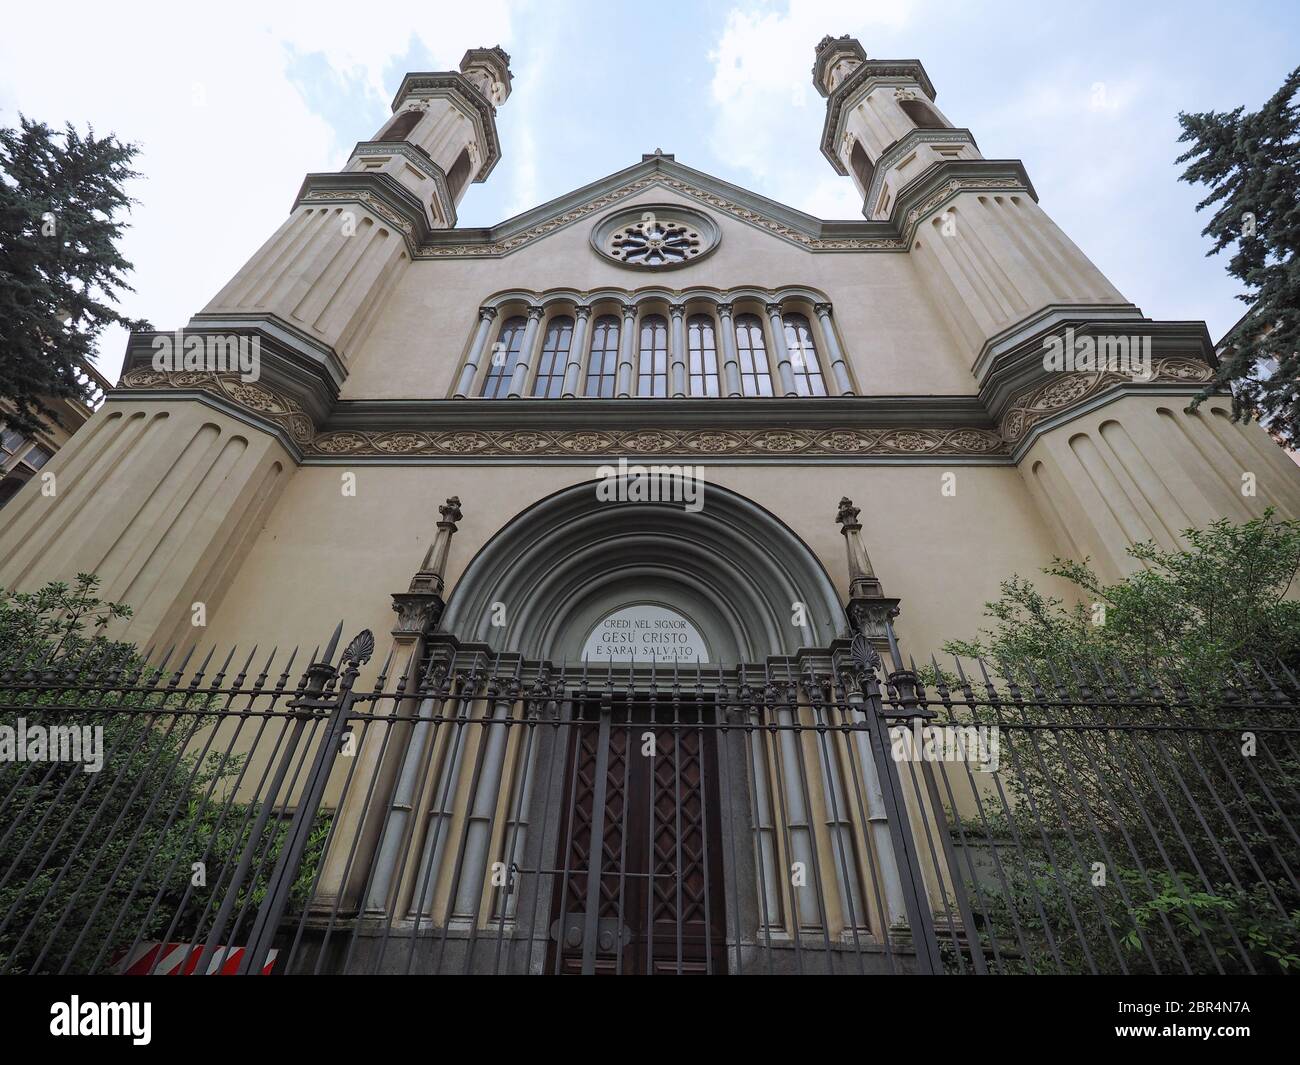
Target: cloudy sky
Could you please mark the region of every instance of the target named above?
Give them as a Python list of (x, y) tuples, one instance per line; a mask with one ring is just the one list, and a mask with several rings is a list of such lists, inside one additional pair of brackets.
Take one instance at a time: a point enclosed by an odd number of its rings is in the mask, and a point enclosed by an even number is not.
[[(0, 123), (15, 124), (18, 110), (55, 126), (69, 120), (140, 144), (134, 225), (124, 244), (137, 291), (122, 308), (163, 328), (179, 327), (214, 294), (286, 216), (304, 172), (338, 169), (356, 142), (374, 135), (404, 71), (454, 69), (466, 47), (499, 44), (511, 54), (515, 93), (498, 115), (504, 157), (486, 183), (472, 186), (460, 208), (461, 225), (489, 225), (639, 160), (658, 147), (682, 162), (825, 218), (861, 217), (851, 181), (834, 174), (817, 149), (825, 105), (809, 81), (814, 44), (826, 33), (856, 35), (872, 58), (920, 58), (948, 118), (972, 130), (985, 157), (1023, 159), (1045, 209), (1128, 297), (1153, 318), (1205, 319), (1216, 340), (1242, 312), (1221, 259), (1206, 259), (1198, 190), (1177, 181), (1177, 112), (1259, 106), (1300, 60), (1300, 4), (1278, 3), (947, 3), (916, 0), (778, 0), (769, 3), (504, 0), (338, 3), (327, 0), (103, 5), (52, 0), (9, 9), (0, 46)], [(115, 379), (125, 337), (114, 333), (101, 344), (100, 368)]]

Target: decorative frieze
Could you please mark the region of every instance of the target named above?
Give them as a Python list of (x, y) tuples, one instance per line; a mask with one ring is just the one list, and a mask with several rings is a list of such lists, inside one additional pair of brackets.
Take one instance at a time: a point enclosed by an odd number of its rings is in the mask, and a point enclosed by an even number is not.
[(771, 428), (713, 430), (709, 429), (549, 430), (479, 430), (374, 432), (351, 430), (321, 433), (313, 442), (310, 453), (321, 456), (362, 456), (529, 457), (633, 455), (648, 456), (753, 457), (997, 456), (1005, 454), (1005, 445), (993, 431), (973, 428), (939, 429), (877, 429), (845, 427), (822, 430)]
[(906, 213), (900, 236), (857, 237), (841, 236), (816, 236), (758, 210), (673, 177), (661, 176), (634, 181), (501, 240), (458, 244), (424, 243), (417, 248), (416, 258), (498, 257), (505, 255), (631, 196), (656, 186), (668, 188), (810, 251), (907, 251), (916, 225), (946, 200), (963, 191), (1031, 191), (1026, 182), (1016, 176), (989, 176), (950, 179)]
[(198, 391), (208, 393), (283, 431), (304, 458), (460, 458), (648, 456), (838, 458), (916, 458), (944, 457), (1006, 459), (1036, 424), (1089, 401), (1111, 388), (1149, 384), (1200, 385), (1213, 378), (1213, 369), (1196, 358), (1172, 356), (1154, 359), (1149, 381), (1111, 372), (1061, 374), (1014, 400), (996, 430), (977, 426), (819, 426), (803, 428), (748, 426), (717, 428), (645, 426), (612, 427), (391, 429), (376, 428), (319, 429), (297, 401), (261, 384), (242, 382), (237, 375), (196, 372), (163, 373), (146, 367), (132, 370), (123, 377), (120, 389)]
[[(299, 197), (298, 203), (323, 204), (359, 204), (407, 237), (411, 235), (414, 228), (410, 219), (387, 202), (369, 191), (340, 183), (335, 183), (330, 186), (309, 189)], [(369, 178), (369, 174), (362, 177)]]
[(312, 419), (298, 402), (260, 384), (240, 381), (239, 376), (198, 371), (168, 373), (140, 367), (125, 374), (119, 385), (119, 389), (154, 389), (197, 390), (209, 393), (280, 427), (300, 449), (306, 448), (317, 435)]
[(599, 211), (653, 187), (666, 187), (805, 248), (815, 251), (848, 251), (863, 250), (906, 251), (907, 242), (898, 237), (817, 237), (759, 211), (675, 177), (657, 175), (627, 183), (501, 240), (456, 244), (426, 243), (418, 247), (417, 258), (499, 257), (505, 255)]
[(712, 429), (647, 427), (622, 429), (561, 428), (557, 429), (375, 429), (317, 430), (298, 403), (259, 384), (243, 383), (235, 376), (196, 372), (167, 374), (144, 368), (130, 371), (122, 378), (121, 388), (145, 390), (196, 390), (212, 394), (284, 430), (305, 458), (358, 457), (362, 458), (597, 457), (612, 455), (746, 457), (1004, 457), (1007, 447), (994, 430), (977, 427), (839, 427), (798, 429), (774, 427)]
[(1009, 444), (1016, 444), (1038, 423), (1074, 407), (1111, 388), (1120, 385), (1171, 383), (1203, 384), (1214, 377), (1214, 369), (1198, 358), (1173, 356), (1153, 359), (1150, 379), (1138, 380), (1127, 374), (1105, 371), (1060, 374), (1014, 401), (1000, 422), (1001, 437)]
[[(308, 175), (295, 203), (361, 205), (403, 235), (413, 259), (499, 258), (648, 190), (662, 187), (813, 252), (908, 251), (916, 224), (948, 198), (964, 190), (1033, 191), (1017, 163), (1008, 175), (1008, 164), (964, 160), (941, 164), (945, 169), (933, 168), (914, 183), (925, 202), (916, 204), (913, 197), (900, 197), (900, 210), (887, 222), (850, 222), (826, 223), (802, 217), (777, 203), (757, 197), (750, 199), (740, 190), (681, 166), (665, 157), (652, 157), (639, 176), (562, 209), (518, 230), (500, 230), (457, 242), (432, 237), (424, 223), (422, 206), (402, 200), (400, 187), (380, 182), (375, 175), (358, 172)], [(967, 132), (942, 130), (926, 134), (937, 138), (970, 137)]]

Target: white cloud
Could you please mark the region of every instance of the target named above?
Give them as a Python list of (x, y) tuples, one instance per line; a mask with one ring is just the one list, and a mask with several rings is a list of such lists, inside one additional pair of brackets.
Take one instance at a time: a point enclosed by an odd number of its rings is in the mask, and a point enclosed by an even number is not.
[[(131, 189), (139, 203), (122, 247), (136, 267), (131, 279), (137, 292), (122, 301), (125, 314), (150, 318), (160, 329), (180, 326), (208, 301), (285, 218), (305, 173), (339, 168), (351, 147), (297, 90), (289, 72), (293, 57), (318, 53), (341, 80), (386, 106), (397, 86), (386, 68), (408, 50), (413, 34), (445, 69), (455, 67), (466, 47), (509, 43), (510, 21), (503, 0), (483, 0), (468, 8), (409, 2), (364, 6), (323, 3), (256, 3), (240, 0), (219, 5), (118, 6), (110, 13), (99, 3), (62, 3), (56, 19), (40, 4), (19, 5), (6, 12), (4, 37), (0, 42), (0, 123), (16, 124), (18, 111), (57, 127), (67, 120), (141, 144), (136, 168), (148, 176)], [(115, 378), (126, 338), (117, 330), (100, 341), (100, 369)]]
[(811, 73), (815, 45), (826, 34), (854, 34), (872, 54), (872, 28), (896, 28), (906, 23), (913, 5), (905, 0), (891, 3), (840, 2), (836, 0), (792, 0), (783, 11), (734, 8), (728, 12), (721, 37), (709, 56), (714, 68), (710, 94), (714, 112), (711, 146), (720, 157), (749, 172), (766, 193), (814, 214), (832, 210), (834, 217), (858, 217), (862, 206), (849, 192), (837, 192), (833, 180), (808, 186), (807, 173), (820, 132), (822, 99), (812, 84)]

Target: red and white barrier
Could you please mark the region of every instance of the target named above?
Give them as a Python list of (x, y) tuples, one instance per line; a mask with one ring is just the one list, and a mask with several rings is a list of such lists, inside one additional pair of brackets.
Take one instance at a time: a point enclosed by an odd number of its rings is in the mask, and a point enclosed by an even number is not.
[[(187, 943), (141, 943), (127, 956), (123, 956), (115, 962), (113, 971), (120, 975), (148, 975), (151, 971), (156, 975), (194, 975), (204, 950), (201, 944), (193, 946)], [(235, 975), (243, 959), (246, 947), (217, 947), (206, 968), (206, 975)], [(271, 975), (278, 951), (272, 948), (261, 971), (263, 975)]]

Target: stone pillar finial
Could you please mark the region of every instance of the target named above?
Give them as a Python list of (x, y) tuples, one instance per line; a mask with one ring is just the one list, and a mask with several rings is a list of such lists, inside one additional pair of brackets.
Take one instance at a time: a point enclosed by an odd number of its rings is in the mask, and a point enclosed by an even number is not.
[(848, 497), (841, 497), (835, 518), (845, 538), (851, 595), (879, 597), (883, 594), (883, 589), (875, 574), (860, 535), (862, 526), (858, 518), (860, 511)]
[(443, 518), (436, 523), (437, 531), (420, 567), (410, 582), (407, 592), (393, 594), (393, 609), (398, 615), (398, 622), (392, 633), (396, 637), (414, 638), (426, 635), (437, 623), (446, 605), (442, 597), (446, 564), (452, 537), (462, 516), (459, 497), (452, 496), (438, 509)]
[(858, 519), (860, 511), (848, 497), (842, 497), (835, 517), (845, 538), (848, 567), (850, 599), (846, 612), (856, 632), (860, 632), (870, 641), (884, 641), (888, 639), (889, 620), (898, 613), (898, 600), (884, 595), (881, 583), (875, 574), (860, 535), (862, 526)]

